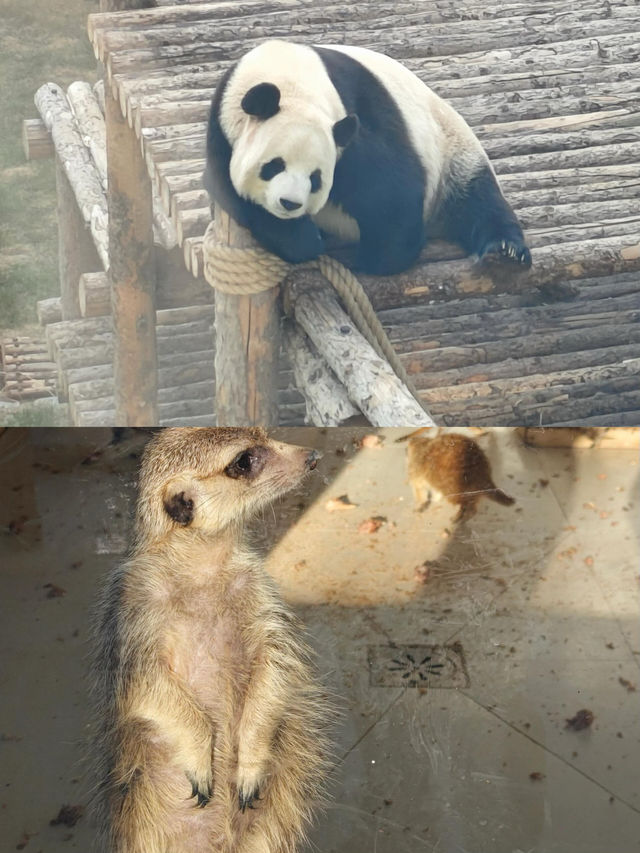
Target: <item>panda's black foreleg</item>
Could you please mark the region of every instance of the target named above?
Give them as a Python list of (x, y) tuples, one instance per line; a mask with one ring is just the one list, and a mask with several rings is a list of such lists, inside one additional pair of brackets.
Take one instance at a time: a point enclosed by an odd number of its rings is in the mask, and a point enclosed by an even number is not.
[(517, 264), (524, 268), (531, 267), (531, 253), (526, 245), (522, 229), (512, 209), (501, 193), (495, 177), (489, 167), (486, 167), (461, 189), (452, 193), (445, 203), (442, 216), (443, 236), (460, 244), (468, 253), (477, 255), (480, 260), (500, 259)]
[(378, 275), (393, 275), (405, 271), (415, 264), (425, 243), (425, 232), (423, 217), (422, 195), (417, 195), (412, 201), (405, 199), (397, 203), (393, 200), (388, 200), (359, 217), (360, 239), (356, 264), (356, 269), (369, 274)]
[(324, 242), (318, 228), (309, 216), (284, 220), (276, 217), (257, 205), (251, 205), (247, 217), (248, 227), (261, 245), (287, 262), (295, 264), (313, 260), (324, 252)]

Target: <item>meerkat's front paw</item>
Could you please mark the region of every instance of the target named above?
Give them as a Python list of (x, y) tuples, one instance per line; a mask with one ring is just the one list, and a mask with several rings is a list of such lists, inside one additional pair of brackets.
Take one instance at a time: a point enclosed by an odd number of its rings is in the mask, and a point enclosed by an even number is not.
[(196, 774), (185, 771), (185, 774), (192, 787), (191, 798), (197, 798), (197, 808), (204, 808), (209, 802), (213, 794), (213, 776), (212, 771), (209, 767), (209, 770)]
[(239, 769), (237, 783), (239, 807), (243, 813), (247, 808), (254, 809), (254, 803), (260, 799), (260, 793), (263, 777), (260, 767), (253, 766), (251, 768)]

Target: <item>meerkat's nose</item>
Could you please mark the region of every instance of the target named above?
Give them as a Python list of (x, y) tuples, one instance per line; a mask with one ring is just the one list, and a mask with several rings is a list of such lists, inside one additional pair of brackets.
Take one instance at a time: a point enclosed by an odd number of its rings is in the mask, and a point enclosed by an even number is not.
[(322, 457), (322, 454), (318, 451), (314, 449), (308, 455), (305, 463), (307, 470), (313, 470), (316, 468), (318, 460)]

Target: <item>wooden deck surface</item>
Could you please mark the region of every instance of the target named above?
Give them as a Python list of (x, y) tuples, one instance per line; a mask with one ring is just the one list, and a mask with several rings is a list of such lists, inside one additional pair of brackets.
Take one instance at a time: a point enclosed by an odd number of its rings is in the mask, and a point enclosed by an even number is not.
[[(446, 424), (637, 423), (640, 416), (640, 215), (640, 7), (636, 1), (585, 0), (572, 5), (556, 0), (503, 3), (401, 0), (394, 2), (319, 3), (315, 0), (192, 3), (89, 17), (89, 34), (96, 53), (105, 65), (109, 87), (139, 139), (151, 177), (175, 226), (188, 270), (199, 276), (202, 267), (201, 242), (210, 217), (207, 195), (202, 187), (206, 120), (212, 94), (222, 73), (251, 46), (268, 37), (290, 38), (305, 42), (350, 43), (386, 52), (407, 65), (469, 121), (490, 155), (504, 191), (519, 214), (533, 252), (533, 270), (515, 280), (494, 281), (449, 247), (430, 249), (416, 268), (393, 278), (362, 277), (362, 282), (432, 414)], [(572, 282), (573, 296), (559, 300), (549, 286)]]

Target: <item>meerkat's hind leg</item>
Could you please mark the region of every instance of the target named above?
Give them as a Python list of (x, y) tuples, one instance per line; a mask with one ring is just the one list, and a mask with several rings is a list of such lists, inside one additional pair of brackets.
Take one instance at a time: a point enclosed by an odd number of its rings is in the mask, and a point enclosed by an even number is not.
[(456, 523), (461, 523), (466, 521), (475, 514), (477, 507), (477, 499), (473, 498), (462, 499), (460, 503), (458, 512), (453, 520)]
[(424, 481), (412, 482), (412, 489), (414, 494), (414, 498), (416, 506), (415, 511), (418, 512), (423, 512), (430, 506), (432, 499), (432, 494), (430, 489)]

